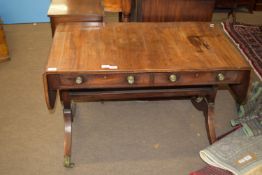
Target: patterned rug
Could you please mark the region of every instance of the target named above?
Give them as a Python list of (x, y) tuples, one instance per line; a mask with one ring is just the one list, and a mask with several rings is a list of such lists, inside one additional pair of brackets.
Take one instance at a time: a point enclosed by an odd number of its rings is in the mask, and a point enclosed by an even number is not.
[(188, 175), (232, 175), (234, 174), (226, 170), (222, 169), (209, 165), (207, 165), (207, 166), (197, 171), (191, 173)]
[(222, 23), (224, 30), (226, 33), (241, 51), (256, 73), (260, 79), (261, 81), (262, 79), (262, 26), (249, 25), (245, 24), (237, 23), (232, 24), (234, 23), (227, 21)]

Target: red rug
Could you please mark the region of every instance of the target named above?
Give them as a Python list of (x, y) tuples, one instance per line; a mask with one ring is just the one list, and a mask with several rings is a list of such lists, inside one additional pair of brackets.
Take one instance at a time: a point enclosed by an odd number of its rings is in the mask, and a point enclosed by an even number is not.
[(240, 50), (244, 55), (260, 79), (261, 81), (262, 79), (262, 26), (249, 25), (245, 24), (238, 23), (234, 23), (227, 21), (222, 23), (224, 30), (227, 34)]
[(212, 166), (209, 165), (195, 172), (190, 173), (189, 175), (234, 175), (230, 172), (225, 170)]

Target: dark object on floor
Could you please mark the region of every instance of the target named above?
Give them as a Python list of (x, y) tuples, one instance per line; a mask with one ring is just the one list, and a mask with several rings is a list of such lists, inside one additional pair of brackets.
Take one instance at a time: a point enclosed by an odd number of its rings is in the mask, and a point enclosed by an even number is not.
[(1, 23), (1, 18), (0, 20), (0, 62), (3, 62), (9, 60), (9, 55), (7, 43), (5, 37), (4, 31), (3, 29), (3, 25)]
[(256, 73), (260, 79), (261, 81), (262, 79), (262, 26), (250, 25), (245, 24), (235, 23), (234, 24), (228, 21), (222, 23), (224, 30), (231, 39), (245, 56), (247, 60), (251, 65)]
[(195, 172), (190, 173), (189, 175), (233, 175), (232, 173), (226, 170), (222, 169), (212, 166), (209, 165)]

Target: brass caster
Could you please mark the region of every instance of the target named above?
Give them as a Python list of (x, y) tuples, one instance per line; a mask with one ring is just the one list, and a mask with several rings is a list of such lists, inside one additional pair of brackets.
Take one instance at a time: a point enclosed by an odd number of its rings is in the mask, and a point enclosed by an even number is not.
[(71, 157), (69, 156), (65, 156), (64, 159), (64, 167), (69, 168), (73, 168), (75, 164), (71, 162)]
[(204, 98), (202, 97), (198, 97), (194, 99), (196, 103), (198, 103), (202, 102)]

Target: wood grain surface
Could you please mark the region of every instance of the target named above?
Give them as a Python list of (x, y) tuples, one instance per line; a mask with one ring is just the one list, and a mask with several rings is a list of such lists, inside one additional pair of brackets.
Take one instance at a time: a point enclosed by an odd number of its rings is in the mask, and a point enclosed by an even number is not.
[[(192, 71), (225, 70), (249, 70), (249, 67), (244, 60), (242, 56), (220, 29), (219, 26), (213, 26), (208, 23), (179, 22), (175, 23), (112, 23), (108, 24), (94, 23), (85, 23), (63, 24), (59, 26), (55, 35), (46, 70), (47, 73), (68, 72), (137, 72)], [(117, 66), (117, 69), (103, 69), (101, 65), (106, 65)]]
[(48, 16), (73, 16), (77, 15), (78, 16), (88, 16), (88, 17), (92, 15), (97, 16), (103, 16), (103, 8), (101, 2), (101, 0), (52, 0), (48, 11)]

